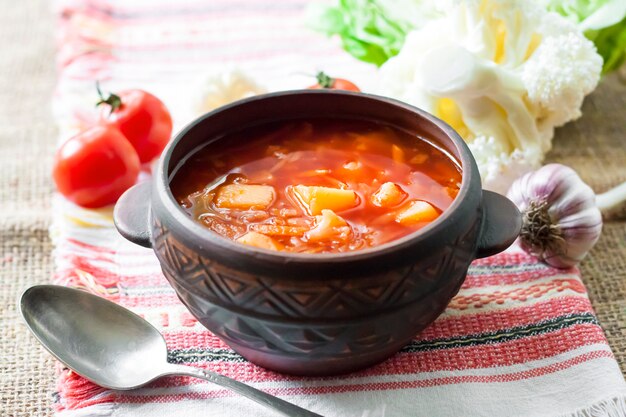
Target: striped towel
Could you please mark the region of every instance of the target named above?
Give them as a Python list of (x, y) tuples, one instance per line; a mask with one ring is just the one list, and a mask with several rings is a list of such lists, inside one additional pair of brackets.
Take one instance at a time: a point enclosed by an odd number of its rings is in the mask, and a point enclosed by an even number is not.
[[(88, 289), (141, 314), (163, 333), (169, 347), (169, 361), (207, 368), (244, 382), (326, 416), (431, 416), (626, 416), (626, 385), (594, 313), (577, 270), (555, 270), (514, 249), (503, 254), (473, 263), (463, 287), (442, 316), (391, 359), (367, 370), (339, 377), (319, 378), (290, 377), (274, 373), (247, 362), (204, 328), (183, 307), (167, 283), (152, 252), (124, 241), (113, 228), (110, 209), (83, 210), (56, 196), (51, 233), (55, 243), (56, 283)], [(307, 30), (303, 20), (304, 0), (167, 1), (55, 0), (59, 23), (59, 78), (54, 110), (64, 139), (90, 121), (95, 98), (94, 79), (99, 79), (107, 90), (145, 88), (163, 99), (172, 111), (177, 130), (197, 115), (198, 92), (205, 78), (234, 68), (253, 75), (268, 91), (303, 87), (313, 82), (309, 75), (321, 69), (340, 76), (348, 76), (367, 91), (375, 75), (372, 67), (354, 61), (333, 42)], [(115, 392), (101, 388), (66, 369), (60, 369), (55, 408), (58, 416), (270, 416), (274, 413), (205, 381), (181, 377), (165, 378), (137, 391)]]

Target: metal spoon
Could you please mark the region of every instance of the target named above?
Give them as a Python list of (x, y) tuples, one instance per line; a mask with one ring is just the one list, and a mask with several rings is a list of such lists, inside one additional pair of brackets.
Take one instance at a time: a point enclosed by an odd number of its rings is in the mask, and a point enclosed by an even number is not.
[(83, 291), (55, 285), (39, 285), (27, 289), (22, 295), (19, 303), (21, 313), (28, 327), (48, 351), (76, 373), (102, 387), (119, 390), (135, 389), (165, 375), (184, 375), (203, 379), (219, 385), (288, 416), (299, 417), (322, 417), (317, 414), (222, 375), (198, 368), (168, 363), (166, 343), (160, 332), (142, 318), (115, 303)]

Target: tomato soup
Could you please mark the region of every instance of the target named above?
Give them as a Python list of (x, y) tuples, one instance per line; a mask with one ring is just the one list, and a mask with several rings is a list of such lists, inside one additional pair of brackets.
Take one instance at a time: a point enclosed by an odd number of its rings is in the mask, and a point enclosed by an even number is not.
[(423, 227), (436, 219), (453, 201), (459, 190), (461, 179), (461, 168), (446, 152), (429, 140), (389, 126), (365, 121), (334, 119), (313, 119), (270, 124), (241, 131), (215, 145), (201, 149), (181, 165), (172, 179), (171, 188), (177, 201), (193, 219), (219, 235), (243, 244), (274, 250), (305, 253), (337, 253), (373, 247), (398, 239)]

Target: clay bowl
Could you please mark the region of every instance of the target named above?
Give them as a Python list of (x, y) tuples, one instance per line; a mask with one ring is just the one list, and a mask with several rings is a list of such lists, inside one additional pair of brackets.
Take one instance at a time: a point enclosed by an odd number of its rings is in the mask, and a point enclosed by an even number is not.
[[(477, 166), (466, 144), (451, 127), (428, 113), (395, 100), (365, 94), (318, 90), (273, 93), (240, 101), (202, 116), (183, 129), (162, 154), (151, 182), (136, 185), (121, 198), (115, 208), (115, 224), (123, 236), (140, 245), (153, 248), (165, 275), (181, 300), (201, 323), (245, 358), (263, 367), (284, 373), (304, 375), (326, 375), (350, 372), (382, 361), (395, 353), (438, 317), (459, 289), (473, 260), (500, 252), (510, 245), (519, 233), (522, 218), (515, 206), (503, 196), (482, 190)], [(297, 254), (276, 252), (238, 244), (212, 232), (192, 220), (177, 204), (168, 186), (173, 173), (188, 156), (204, 146), (214, 146), (229, 132), (274, 121), (309, 117), (340, 117), (372, 120), (389, 124), (434, 139), (459, 161), (463, 172), (461, 188), (456, 200), (437, 220), (417, 232), (378, 247), (342, 254)]]

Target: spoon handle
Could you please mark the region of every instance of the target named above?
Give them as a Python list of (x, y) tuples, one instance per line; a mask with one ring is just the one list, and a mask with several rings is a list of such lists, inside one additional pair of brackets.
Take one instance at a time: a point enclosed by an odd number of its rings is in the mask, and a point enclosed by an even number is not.
[(258, 403), (281, 413), (286, 416), (295, 417), (324, 417), (320, 415), (307, 410), (250, 386), (230, 378), (210, 371), (199, 368), (181, 365), (176, 365), (172, 364), (167, 373), (173, 375), (182, 375), (200, 378), (226, 388)]

